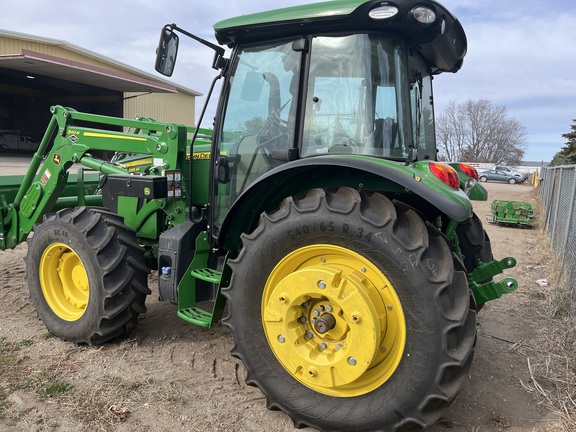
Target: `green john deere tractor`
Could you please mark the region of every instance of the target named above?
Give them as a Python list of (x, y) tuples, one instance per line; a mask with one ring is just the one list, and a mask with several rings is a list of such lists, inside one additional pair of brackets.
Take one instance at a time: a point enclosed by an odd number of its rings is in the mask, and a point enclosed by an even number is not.
[[(470, 201), (488, 199), (472, 166), (436, 162), (432, 89), (432, 76), (460, 69), (468, 45), (461, 25), (447, 9), (432, 0), (340, 0), (247, 15), (215, 24), (216, 46), (171, 23), (162, 29), (156, 62), (157, 70), (170, 77), (176, 61), (180, 32), (215, 50), (213, 64), (223, 85), (212, 130), (158, 122), (148, 118), (129, 120), (89, 114), (58, 106), (52, 107), (52, 119), (25, 177), (4, 177), (0, 182), (0, 248), (11, 248), (28, 239), (27, 281), (37, 314), (52, 333), (73, 343), (99, 344), (119, 336), (145, 312), (149, 272), (158, 272), (158, 298), (177, 304), (177, 314), (189, 323), (209, 327), (222, 319), (235, 338), (232, 354), (241, 359), (248, 373), (247, 382), (262, 389), (270, 408), (285, 411), (298, 427), (310, 426), (323, 430), (365, 430), (410, 431), (431, 425), (454, 399), (470, 368), (476, 337), (476, 313), (483, 304), (517, 288), (514, 278), (492, 279), (515, 264), (514, 258), (493, 260), (490, 242)], [(115, 152), (111, 161), (97, 157), (98, 151)]]

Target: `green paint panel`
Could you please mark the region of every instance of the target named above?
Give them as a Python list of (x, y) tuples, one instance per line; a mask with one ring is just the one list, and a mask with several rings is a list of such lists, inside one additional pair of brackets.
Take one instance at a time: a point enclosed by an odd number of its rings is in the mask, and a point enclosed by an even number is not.
[(213, 25), (216, 32), (238, 27), (242, 27), (266, 23), (273, 23), (309, 19), (314, 19), (348, 15), (365, 2), (365, 0), (341, 0), (343, 1), (322, 2), (299, 6), (290, 7), (263, 12), (245, 15), (221, 21)]

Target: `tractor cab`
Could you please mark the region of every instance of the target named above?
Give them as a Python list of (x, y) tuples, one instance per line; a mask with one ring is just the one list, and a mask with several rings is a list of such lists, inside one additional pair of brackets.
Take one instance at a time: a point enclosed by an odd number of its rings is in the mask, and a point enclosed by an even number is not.
[(445, 71), (456, 72), (460, 67), (466, 51), (466, 39), (460, 23), (437, 2), (405, 0), (384, 4), (379, 1), (348, 0), (321, 3), (244, 16), (220, 22), (214, 26), (218, 41), (234, 49), (224, 73), (225, 78), (214, 136), (214, 154), (218, 167), (218, 196), (213, 225), (216, 232), (239, 196), (267, 173), (285, 165), (314, 164), (305, 160), (325, 156), (368, 157), (408, 164), (436, 159), (432, 86), (432, 75)]

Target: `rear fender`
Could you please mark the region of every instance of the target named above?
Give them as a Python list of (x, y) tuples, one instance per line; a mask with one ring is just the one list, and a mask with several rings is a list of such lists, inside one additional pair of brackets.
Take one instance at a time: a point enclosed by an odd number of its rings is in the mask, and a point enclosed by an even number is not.
[(326, 188), (344, 186), (381, 192), (392, 198), (421, 204), (417, 206), (426, 213), (435, 217), (441, 215), (459, 222), (472, 216), (472, 206), (469, 198), (462, 190), (453, 188), (444, 183), (432, 174), (426, 162), (420, 162), (414, 165), (367, 157), (355, 156), (328, 156), (302, 159), (284, 164), (268, 172), (250, 185), (234, 202), (222, 224), (218, 236), (218, 246), (230, 250), (237, 249), (240, 245), (240, 235), (244, 232), (251, 232), (258, 224), (259, 215), (264, 211), (273, 211), (284, 198), (302, 193), (312, 188), (319, 187)]
[[(481, 185), (480, 185), (476, 179), (469, 176), (462, 169), (462, 163), (449, 163), (456, 171), (459, 177), (460, 184), (460, 188), (465, 191), (471, 200), (483, 201), (487, 201), (488, 197), (487, 190)], [(474, 167), (470, 166), (471, 169), (475, 169)]]

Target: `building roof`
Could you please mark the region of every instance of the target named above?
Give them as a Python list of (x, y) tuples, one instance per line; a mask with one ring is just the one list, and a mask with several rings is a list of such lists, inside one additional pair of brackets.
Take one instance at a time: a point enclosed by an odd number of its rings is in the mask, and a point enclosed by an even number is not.
[[(0, 38), (18, 39), (23, 41), (57, 47), (78, 55), (78, 61), (23, 48), (19, 52), (7, 54), (0, 54), (0, 68), (19, 70), (31, 75), (42, 75), (86, 84), (122, 92), (152, 92), (175, 93), (180, 92), (199, 97), (202, 93), (180, 86), (99, 54), (64, 41), (0, 29)], [(97, 64), (90, 64), (82, 61), (82, 56), (86, 59), (95, 60)]]
[(545, 161), (523, 161), (521, 166), (526, 167), (547, 167), (550, 163), (551, 162)]

